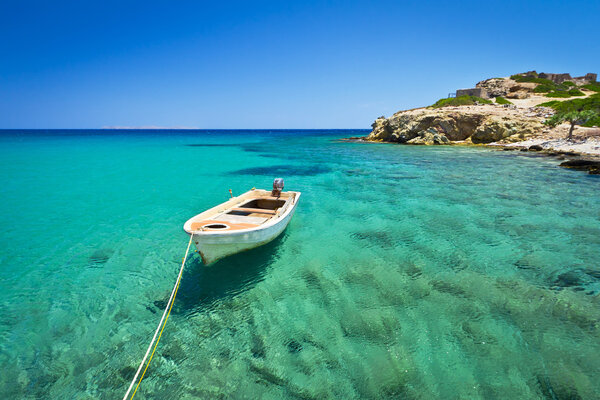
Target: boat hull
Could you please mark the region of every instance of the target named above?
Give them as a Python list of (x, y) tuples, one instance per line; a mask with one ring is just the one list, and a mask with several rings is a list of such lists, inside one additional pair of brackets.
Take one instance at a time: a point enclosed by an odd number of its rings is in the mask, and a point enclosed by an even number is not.
[(237, 232), (233, 233), (217, 234), (213, 232), (206, 234), (202, 232), (194, 232), (194, 243), (205, 265), (209, 265), (225, 257), (261, 246), (270, 242), (279, 236), (285, 229), (289, 223), (295, 211), (296, 204), (293, 204), (292, 210), (275, 224), (264, 228)]

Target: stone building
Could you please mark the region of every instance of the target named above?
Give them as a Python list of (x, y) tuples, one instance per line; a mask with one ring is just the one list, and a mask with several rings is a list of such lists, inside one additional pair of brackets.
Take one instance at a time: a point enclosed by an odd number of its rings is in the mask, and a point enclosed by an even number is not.
[(572, 81), (578, 85), (582, 85), (597, 81), (597, 74), (593, 73), (587, 73), (585, 76), (572, 78)]
[(550, 80), (556, 83), (561, 83), (565, 81), (569, 81), (573, 79), (569, 73), (554, 74), (556, 73), (543, 73), (543, 72), (537, 75), (539, 76), (537, 77)]
[(483, 88), (470, 88), (468, 89), (458, 89), (456, 92), (456, 97), (465, 96), (465, 95), (474, 96), (486, 99), (489, 98), (487, 91)]
[(556, 83), (562, 83), (566, 81), (571, 81), (579, 85), (586, 84), (591, 82), (595, 82), (597, 78), (597, 74), (593, 73), (587, 73), (586, 75), (578, 77), (573, 77), (568, 73), (554, 74), (556, 73), (541, 73), (537, 75), (539, 78), (548, 79)]

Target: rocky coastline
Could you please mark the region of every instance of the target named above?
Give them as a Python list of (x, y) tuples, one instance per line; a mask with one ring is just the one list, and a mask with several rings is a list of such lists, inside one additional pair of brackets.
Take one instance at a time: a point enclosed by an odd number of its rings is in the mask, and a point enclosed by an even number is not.
[[(466, 105), (427, 107), (397, 112), (388, 118), (381, 116), (372, 123), (372, 131), (365, 137), (348, 138), (348, 140), (383, 143), (396, 143), (410, 145), (479, 145), (506, 151), (514, 150), (527, 151), (558, 157), (565, 160), (560, 166), (587, 171), (591, 174), (600, 174), (600, 127), (576, 127), (573, 138), (567, 139), (569, 128), (568, 123), (552, 127), (544, 123), (556, 113), (553, 108), (539, 105), (552, 100), (535, 90), (539, 84), (518, 82), (510, 78), (494, 78), (479, 82), (477, 86), (477, 94), (488, 93), (497, 96), (495, 102), (478, 98), (482, 103), (476, 101), (472, 104)], [(498, 99), (501, 95), (511, 99), (510, 104), (499, 104)], [(584, 91), (583, 96), (595, 95), (593, 91)]]
[(435, 109), (425, 108), (399, 112), (388, 118), (380, 117), (372, 125), (372, 132), (364, 139), (369, 141), (392, 142), (398, 143), (430, 145), (437, 144), (448, 144), (458, 142), (468, 144), (485, 144), (503, 140), (507, 142), (517, 142), (535, 136), (544, 129), (543, 121), (546, 116), (552, 115), (552, 111), (545, 108), (528, 108), (526, 113), (519, 109), (493, 104), (480, 104), (482, 105), (447, 107)]

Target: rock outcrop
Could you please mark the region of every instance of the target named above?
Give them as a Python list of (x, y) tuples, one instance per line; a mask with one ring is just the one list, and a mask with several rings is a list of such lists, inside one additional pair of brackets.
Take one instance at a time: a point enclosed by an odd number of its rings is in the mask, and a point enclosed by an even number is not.
[(569, 160), (564, 162), (560, 164), (561, 167), (568, 168), (585, 171), (589, 171), (589, 174), (600, 175), (600, 160), (580, 159), (573, 160)]
[[(564, 138), (563, 125), (551, 126), (542, 124), (556, 112), (552, 107), (542, 107), (543, 103), (562, 101), (573, 98), (582, 98), (595, 94), (593, 87), (582, 87), (578, 85), (595, 81), (597, 75), (590, 73), (581, 77), (571, 78), (569, 74), (537, 74), (535, 70), (502, 78), (492, 78), (478, 82), (475, 88), (457, 90), (455, 98), (440, 99), (434, 106), (398, 112), (388, 118), (380, 117), (372, 125), (371, 133), (360, 140), (390, 142), (425, 145), (461, 143), (470, 144), (488, 144), (509, 147), (521, 145), (516, 143), (524, 141), (524, 151), (546, 151), (547, 142), (559, 138)], [(600, 145), (591, 150), (584, 146), (577, 145), (582, 148), (578, 152), (594, 154), (600, 152)], [(600, 173), (600, 167), (594, 166), (588, 169), (594, 173)], [(544, 139), (543, 143), (528, 143), (532, 140)], [(582, 137), (593, 136), (591, 132), (586, 132)], [(570, 143), (567, 147), (571, 148), (576, 144)], [(562, 84), (566, 80), (570, 80), (569, 84)], [(578, 130), (590, 129), (582, 127)]]
[(488, 143), (500, 141), (511, 142), (521, 141), (543, 130), (542, 119), (536, 116), (525, 116), (521, 111), (497, 105), (479, 105), (475, 106), (445, 107), (436, 109), (424, 108), (399, 112), (388, 118), (380, 117), (372, 125), (373, 130), (366, 138), (366, 140), (430, 145), (435, 144), (448, 144), (452, 142), (483, 143)]
[(509, 92), (510, 89), (516, 82), (506, 78), (491, 78), (477, 83), (475, 87), (485, 89), (489, 97), (506, 96)]

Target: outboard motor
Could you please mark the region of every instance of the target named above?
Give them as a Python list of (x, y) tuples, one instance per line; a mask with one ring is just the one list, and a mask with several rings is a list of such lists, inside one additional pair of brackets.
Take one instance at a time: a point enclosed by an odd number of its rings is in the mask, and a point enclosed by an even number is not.
[(279, 197), (284, 187), (284, 182), (283, 178), (275, 178), (273, 182), (273, 185), (272, 196)]

